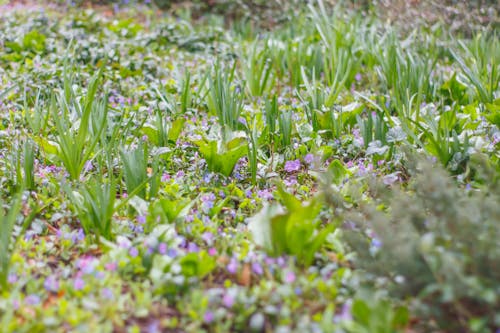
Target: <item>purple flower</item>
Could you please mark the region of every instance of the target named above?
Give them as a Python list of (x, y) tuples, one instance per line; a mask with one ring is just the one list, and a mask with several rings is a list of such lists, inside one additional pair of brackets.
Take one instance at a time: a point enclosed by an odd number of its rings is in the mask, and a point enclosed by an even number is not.
[(95, 267), (97, 264), (97, 260), (93, 257), (84, 257), (77, 260), (76, 265), (81, 272), (85, 274), (90, 274), (94, 271)]
[(214, 206), (214, 202), (216, 198), (214, 194), (212, 193), (210, 193), (201, 197), (202, 205), (202, 211), (207, 214), (213, 207)]
[(82, 290), (85, 284), (84, 280), (82, 278), (78, 277), (74, 280), (73, 287), (76, 290)]
[(114, 296), (112, 290), (108, 288), (103, 288), (102, 290), (102, 294), (103, 298), (108, 299), (110, 300), (114, 298)]
[(17, 282), (18, 279), (16, 274), (12, 273), (11, 272), (8, 276), (8, 280), (7, 280), (9, 284), (13, 284)]
[(293, 273), (295, 272), (289, 271), (285, 274), (284, 281), (284, 282), (290, 284), (294, 282), (296, 278), (295, 274)]
[(232, 274), (236, 274), (236, 273), (238, 269), (238, 262), (235, 258), (231, 258), (230, 262), (229, 263), (226, 268), (228, 272)]
[(40, 303), (40, 297), (37, 295), (33, 294), (26, 297), (25, 300), (24, 300), (26, 304), (31, 305), (36, 305)]
[(131, 247), (129, 251), (129, 255), (134, 258), (135, 257), (137, 257), (139, 253), (137, 248), (135, 247)]
[(59, 289), (59, 282), (55, 276), (53, 275), (51, 275), (47, 277), (44, 282), (44, 288), (48, 291), (53, 292), (57, 292)]
[(158, 251), (161, 255), (165, 255), (167, 252), (167, 244), (162, 242), (163, 243), (160, 243), (158, 247)]
[(361, 73), (357, 73), (355, 76), (355, 80), (358, 82), (360, 82), (362, 80), (362, 76)]
[(228, 291), (223, 297), (222, 302), (225, 307), (230, 308), (234, 305), (235, 300), (234, 296), (230, 293)]
[(211, 245), (213, 243), (214, 235), (210, 232), (204, 232), (201, 236), (202, 239), (209, 245)]
[(264, 274), (263, 273), (263, 269), (260, 263), (256, 262), (253, 262), (252, 265), (252, 270), (255, 274), (260, 275)]
[(199, 248), (195, 243), (191, 242), (188, 245), (188, 252), (198, 252), (199, 250)]
[(310, 154), (308, 154), (304, 157), (304, 161), (308, 164), (309, 164), (309, 165), (313, 163), (314, 159), (314, 155), (309, 153)]
[(399, 172), (395, 172), (387, 175), (383, 177), (383, 183), (386, 185), (391, 185), (398, 181), (399, 179), (399, 175), (398, 177)]
[(348, 301), (342, 306), (340, 314), (338, 315), (336, 319), (344, 321), (345, 320), (352, 320), (351, 307), (351, 302)]
[(258, 197), (264, 200), (269, 200), (273, 199), (273, 197), (272, 193), (268, 190), (259, 190), (257, 193)]
[(284, 186), (290, 187), (296, 184), (297, 184), (297, 180), (295, 176), (291, 176), (286, 178), (283, 180), (283, 183), (286, 185)]
[(84, 171), (85, 173), (91, 171), (93, 168), (92, 162), (90, 161), (86, 161), (84, 165)]
[(212, 322), (213, 322), (214, 318), (214, 314), (210, 311), (206, 311), (208, 312), (205, 312), (204, 317), (204, 322), (208, 324)]
[(110, 262), (105, 265), (105, 269), (109, 271), (116, 271), (117, 267), (117, 266), (116, 262)]
[(377, 238), (373, 238), (371, 242), (372, 246), (376, 248), (380, 248), (382, 245), (382, 241)]
[(136, 219), (139, 224), (144, 224), (146, 221), (146, 217), (142, 215), (138, 215)]
[(85, 236), (84, 232), (82, 228), (79, 228), (76, 235), (72, 238), (73, 243), (74, 242), (79, 241), (83, 241), (85, 237)]
[(290, 173), (294, 172), (299, 171), (301, 167), (301, 163), (300, 160), (296, 159), (298, 160), (287, 161), (285, 164), (285, 171)]
[(159, 322), (158, 320), (154, 320), (154, 321), (150, 323), (147, 329), (147, 333), (156, 333), (160, 332), (159, 326)]
[(171, 248), (167, 251), (167, 255), (172, 258), (178, 257), (177, 256), (178, 254), (176, 250), (172, 248)]
[(286, 262), (284, 258), (283, 257), (279, 257), (276, 259), (276, 263), (280, 266), (282, 267), (286, 266)]

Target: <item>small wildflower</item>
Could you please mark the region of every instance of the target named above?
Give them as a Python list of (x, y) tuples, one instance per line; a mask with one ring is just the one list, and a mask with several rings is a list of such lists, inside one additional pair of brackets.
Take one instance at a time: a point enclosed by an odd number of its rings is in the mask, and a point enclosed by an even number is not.
[(313, 163), (314, 159), (314, 155), (309, 153), (310, 154), (307, 154), (304, 158), (304, 162), (305, 162), (310, 165), (311, 164)]
[(292, 283), (295, 281), (296, 277), (294, 273), (295, 272), (289, 271), (285, 274), (285, 275), (284, 279), (285, 283), (291, 284)]
[(298, 160), (287, 161), (284, 168), (286, 172), (290, 173), (294, 172), (299, 171), (301, 167), (301, 163), (300, 160), (296, 159)]
[(188, 245), (188, 252), (197, 252), (199, 251), (199, 247), (195, 243), (191, 242)]
[(57, 292), (59, 289), (59, 282), (55, 276), (53, 275), (51, 275), (47, 277), (44, 282), (44, 288), (48, 291), (53, 292)]
[(117, 263), (115, 262), (112, 262), (105, 264), (105, 269), (108, 271), (116, 271), (117, 267)]
[(229, 292), (227, 292), (223, 297), (222, 302), (225, 307), (230, 308), (234, 305), (235, 301), (235, 299), (233, 295)]
[(39, 304), (41, 300), (39, 296), (34, 294), (28, 296), (24, 299), (25, 303), (29, 305), (35, 305)]
[(74, 280), (73, 287), (76, 290), (82, 290), (85, 284), (84, 280), (82, 278), (78, 277)]
[(201, 207), (203, 212), (207, 214), (214, 206), (214, 202), (216, 198), (214, 194), (212, 193), (210, 193), (201, 197), (202, 205)]
[(165, 255), (167, 252), (167, 244), (162, 242), (158, 246), (158, 253), (162, 254), (160, 255)]
[(134, 258), (138, 256), (139, 253), (137, 248), (135, 247), (131, 247), (129, 250), (129, 255)]
[(272, 193), (268, 190), (259, 190), (257, 193), (258, 197), (262, 199), (263, 200), (269, 200), (273, 199), (273, 197)]
[(108, 288), (103, 288), (101, 293), (102, 293), (103, 298), (108, 299), (110, 300), (114, 298), (114, 296), (112, 290)]
[(264, 274), (263, 273), (263, 269), (259, 262), (253, 262), (252, 265), (252, 270), (255, 274), (260, 275)]
[(213, 243), (214, 235), (210, 232), (204, 232), (201, 236), (202, 239), (209, 245), (211, 245)]
[(204, 318), (204, 322), (208, 324), (212, 323), (214, 319), (214, 315), (211, 311), (207, 311), (206, 313), (205, 311)]
[(172, 258), (178, 257), (177, 256), (178, 254), (176, 250), (172, 248), (170, 248), (167, 253), (168, 256)]
[(236, 259), (232, 257), (229, 263), (226, 268), (228, 272), (232, 274), (236, 274), (236, 273), (238, 269), (238, 263)]
[(17, 282), (18, 279), (16, 274), (10, 273), (8, 276), (8, 282), (9, 284), (13, 284)]
[(163, 182), (168, 182), (166, 181), (170, 180), (170, 175), (168, 173), (164, 173), (161, 178), (162, 183)]

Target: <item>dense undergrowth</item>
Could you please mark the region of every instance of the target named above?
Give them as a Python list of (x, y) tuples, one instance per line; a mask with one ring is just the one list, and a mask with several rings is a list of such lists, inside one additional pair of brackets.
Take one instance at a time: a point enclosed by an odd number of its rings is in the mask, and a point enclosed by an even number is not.
[(93, 330), (99, 332), (492, 332), (500, 327), (499, 179), (500, 109), (500, 44), (494, 24), (460, 33), (445, 24), (419, 25), (410, 31), (369, 14), (319, 1), (293, 8), (288, 19), (264, 28), (236, 15), (230, 23), (214, 13), (192, 22), (190, 10), (178, 9), (178, 17), (156, 15), (149, 7), (134, 3), (109, 17), (101, 12), (70, 7), (32, 11), (5, 8), (0, 17), (0, 251), (0, 315), (2, 332), (61, 332)]

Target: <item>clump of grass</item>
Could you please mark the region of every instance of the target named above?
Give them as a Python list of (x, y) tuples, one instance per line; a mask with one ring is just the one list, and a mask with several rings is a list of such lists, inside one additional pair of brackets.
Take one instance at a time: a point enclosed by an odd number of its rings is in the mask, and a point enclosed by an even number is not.
[[(97, 99), (97, 95), (102, 74), (102, 68), (91, 78), (85, 97), (80, 104), (73, 90), (73, 83), (69, 73), (69, 69), (66, 65), (64, 73), (64, 91), (57, 95), (53, 95), (51, 101), (52, 120), (54, 121), (57, 133), (56, 140), (58, 145), (57, 150), (57, 155), (67, 171), (72, 180), (78, 180), (84, 167), (86, 162), (97, 152), (95, 150), (98, 143), (101, 138), (101, 134), (106, 127), (107, 103), (101, 101)], [(97, 128), (92, 128), (91, 124), (95, 124), (94, 117), (100, 118), (100, 124), (97, 124)]]

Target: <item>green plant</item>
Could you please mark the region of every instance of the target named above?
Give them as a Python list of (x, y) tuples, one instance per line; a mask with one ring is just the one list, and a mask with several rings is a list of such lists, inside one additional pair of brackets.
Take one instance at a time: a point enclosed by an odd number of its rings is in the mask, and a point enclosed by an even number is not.
[(302, 69), (302, 76), (306, 93), (304, 97), (301, 93), (297, 93), (299, 97), (305, 105), (305, 113), (314, 131), (323, 131), (327, 130), (331, 136), (339, 137), (343, 127), (343, 118), (342, 114), (336, 114), (335, 109), (335, 104), (345, 81), (345, 77), (339, 81), (335, 78), (331, 86), (327, 88), (317, 82), (313, 75), (312, 82), (308, 79), (304, 71)]
[(23, 146), (23, 160), (24, 182), (24, 187), (28, 190), (35, 190), (34, 169), (34, 144), (32, 140), (27, 140)]
[(421, 117), (422, 121), (414, 124), (422, 133), (421, 137), (422, 143), (427, 152), (438, 158), (442, 165), (449, 166), (452, 171), (460, 171), (464, 169), (469, 156), (469, 137), (466, 132), (463, 140), (459, 139), (456, 131), (458, 123), (457, 112), (457, 107), (452, 107), (450, 110), (442, 112), (438, 121), (431, 113)]
[(344, 323), (344, 325), (348, 332), (355, 333), (384, 333), (399, 332), (409, 323), (409, 313), (407, 308), (403, 306), (395, 307), (390, 301), (384, 300), (376, 300), (369, 302), (362, 299), (355, 299), (351, 307), (352, 320)]
[(186, 215), (189, 209), (193, 205), (193, 201), (189, 199), (179, 198), (163, 198), (163, 197), (151, 205), (153, 214), (160, 217), (162, 221), (165, 221), (169, 223), (173, 223), (178, 218)]
[(181, 80), (178, 88), (180, 91), (179, 101), (176, 101), (174, 96), (161, 92), (157, 89), (155, 89), (157, 94), (160, 99), (164, 104), (170, 116), (177, 117), (182, 114), (186, 114), (193, 106), (193, 95), (191, 91), (191, 74), (187, 70), (185, 74)]
[(217, 63), (214, 68), (214, 72), (213, 76), (209, 78), (209, 90), (207, 98), (208, 109), (213, 115), (217, 116), (218, 122), (224, 133), (228, 130), (238, 130), (240, 127), (239, 120), (243, 107), (243, 103), (240, 88), (233, 86), (234, 71), (236, 67), (236, 62), (230, 71), (226, 71)]
[[(406, 50), (401, 46), (394, 33), (387, 35), (379, 45), (379, 49), (374, 52), (378, 60), (379, 66), (377, 71), (380, 78), (386, 89), (391, 92), (391, 101), (394, 107), (400, 116), (419, 121), (418, 112), (420, 105), (424, 102), (430, 101), (436, 94), (438, 85), (433, 81), (433, 73), (437, 60), (437, 55), (425, 56)], [(415, 108), (405, 109), (405, 113), (401, 114), (403, 110), (402, 106), (410, 106), (409, 99), (414, 99), (414, 104)]]
[(367, 148), (371, 142), (375, 140), (380, 141), (383, 145), (387, 144), (386, 135), (387, 137), (388, 128), (387, 124), (384, 120), (384, 114), (377, 112), (373, 112), (365, 117), (362, 117), (359, 115), (356, 116), (358, 126), (362, 135), (365, 148)]
[(44, 102), (45, 102), (41, 97), (41, 90), (38, 91), (35, 97), (33, 108), (32, 111), (28, 104), (28, 97), (25, 88), (24, 97), (24, 117), (29, 127), (35, 135), (41, 134), (46, 128), (50, 113), (45, 111)]
[(248, 153), (248, 157), (250, 169), (251, 174), (252, 182), (255, 185), (257, 182), (258, 155), (258, 125), (257, 120), (258, 119), (254, 118), (252, 126), (247, 129), (247, 136), (249, 139), (247, 145)]
[(124, 178), (128, 193), (131, 193), (137, 190), (137, 195), (145, 200), (146, 197), (146, 188), (141, 188), (142, 184), (148, 181), (148, 176), (147, 172), (148, 164), (148, 151), (147, 146), (142, 143), (140, 143), (137, 147), (131, 150), (127, 151), (123, 148), (120, 152), (123, 168)]
[(255, 42), (250, 46), (248, 48), (247, 54), (243, 54), (240, 58), (243, 71), (246, 83), (247, 89), (251, 96), (258, 97), (262, 96), (268, 93), (273, 86), (274, 80), (272, 72), (273, 66), (272, 68), (271, 60), (268, 49), (268, 43), (265, 39), (263, 42), (264, 46), (261, 50), (259, 47), (260, 43)]
[(265, 121), (265, 132), (267, 133), (266, 142), (270, 147), (271, 151), (273, 150), (276, 140), (278, 134), (277, 131), (276, 126), (279, 115), (279, 111), (276, 94), (272, 99), (266, 99), (265, 106), (263, 110)]
[(247, 139), (243, 132), (226, 132), (225, 136), (221, 132), (224, 130), (214, 127), (209, 135), (199, 140), (194, 140), (193, 143), (198, 146), (200, 153), (206, 161), (209, 170), (220, 173), (225, 176), (229, 176), (232, 172), (238, 160), (248, 152)]
[(166, 120), (164, 115), (161, 110), (157, 109), (155, 112), (155, 121), (153, 124), (147, 123), (143, 125), (142, 131), (148, 138), (152, 143), (160, 147), (166, 147), (170, 144), (175, 144), (183, 128), (185, 121), (185, 119), (181, 117), (178, 118), (169, 123)]
[[(345, 230), (345, 239), (356, 252), (355, 265), (378, 277), (385, 279), (388, 289), (393, 297), (415, 297), (419, 302), (413, 310), (425, 319), (424, 330), (435, 329), (434, 323), (442, 330), (470, 330), (469, 323), (481, 321), (483, 329), (498, 327), (499, 291), (498, 281), (500, 277), (499, 229), (497, 225), (500, 217), (498, 175), (494, 165), (479, 155), (474, 157), (475, 165), (481, 173), (484, 183), (477, 191), (465, 191), (459, 188), (442, 169), (423, 159), (411, 158), (408, 167), (413, 176), (408, 193), (394, 187), (391, 191), (384, 190), (384, 186), (373, 185), (370, 192), (374, 194), (374, 204), (359, 202), (357, 208), (352, 209), (344, 218), (355, 223), (357, 229)], [(363, 234), (370, 231), (376, 240), (375, 251), (369, 249), (375, 244)]]
[[(15, 246), (17, 239), (24, 234), (38, 212), (37, 208), (30, 207), (31, 211), (27, 217), (22, 216), (23, 205), (22, 192), (22, 191), (13, 196), (9, 210), (5, 209), (3, 200), (0, 200), (0, 288), (5, 291), (8, 287), (7, 282), (10, 266), (11, 255)], [(15, 228), (17, 222), (20, 216), (22, 217), (22, 223), (20, 229)]]
[[(65, 65), (64, 74), (64, 91), (56, 96), (52, 96), (50, 105), (52, 113), (52, 118), (56, 126), (57, 134), (56, 138), (57, 144), (57, 155), (67, 170), (72, 180), (78, 180), (85, 164), (95, 152), (95, 149), (101, 137), (101, 133), (106, 128), (107, 103), (96, 99), (100, 80), (102, 73), (102, 68), (93, 76), (89, 84), (86, 95), (81, 104), (78, 101), (72, 87), (73, 83), (69, 73), (69, 68)], [(101, 122), (96, 129), (92, 127), (93, 118), (95, 114), (100, 115)], [(75, 118), (79, 120), (77, 129), (74, 125)]]
[(295, 255), (300, 263), (306, 266), (310, 265), (313, 261), (316, 253), (324, 244), (327, 236), (333, 231), (334, 225), (330, 224), (322, 228), (318, 216), (322, 207), (322, 199), (318, 196), (314, 197), (309, 203), (304, 204), (280, 186), (277, 192), (285, 207), (286, 211), (281, 205), (273, 204), (269, 206), (265, 206), (261, 211), (249, 220), (249, 226), (256, 244), (264, 248), (270, 255), (277, 256), (284, 254)]
[(211, 256), (205, 251), (201, 251), (197, 253), (190, 253), (181, 258), (179, 262), (183, 275), (187, 278), (192, 277), (196, 277), (200, 279), (210, 273), (216, 266), (215, 259)]
[(116, 192), (116, 183), (113, 179), (103, 183), (95, 179), (91, 179), (78, 191), (73, 191), (67, 188), (66, 191), (73, 204), (86, 235), (94, 235), (97, 242), (99, 242), (101, 237), (111, 241), (115, 238), (112, 230), (112, 218), (115, 211)]
[(497, 91), (500, 83), (500, 52), (500, 43), (496, 35), (478, 34), (472, 41), (468, 47), (463, 41), (458, 42), (461, 46), (463, 52), (466, 57), (466, 60), (455, 50), (450, 51), (452, 55), (457, 62), (467, 79), (469, 84), (476, 92), (481, 102), (486, 103), (492, 103), (495, 98), (495, 91)]
[(278, 119), (280, 144), (282, 149), (284, 149), (290, 147), (292, 142), (292, 129), (293, 131), (292, 122), (292, 112), (290, 111), (284, 111), (279, 114), (279, 115)]

